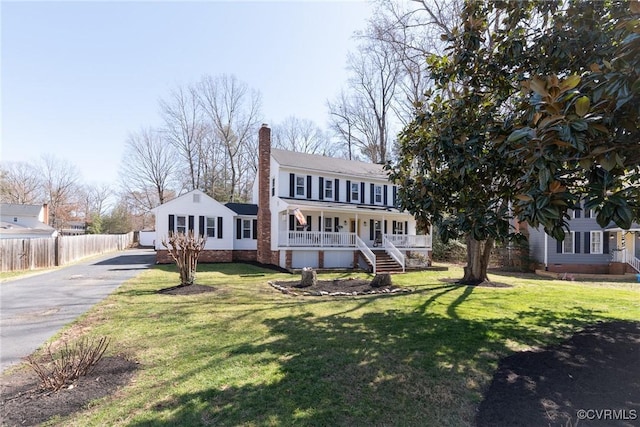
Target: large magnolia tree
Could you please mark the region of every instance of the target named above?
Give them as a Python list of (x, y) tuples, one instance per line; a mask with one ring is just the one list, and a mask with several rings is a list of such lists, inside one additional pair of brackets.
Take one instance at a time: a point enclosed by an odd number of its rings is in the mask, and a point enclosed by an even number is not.
[(459, 28), (442, 37), (450, 44), (446, 55), (428, 57), (434, 88), (400, 136), (399, 161), (391, 167), (391, 177), (400, 185), (399, 198), (401, 204), (425, 223), (434, 223), (442, 239), (463, 238), (467, 241), (468, 262), (462, 283), (476, 284), (486, 280), (489, 255), (495, 242), (521, 238), (513, 224), (520, 219), (541, 227), (561, 241), (567, 226), (568, 210), (577, 207), (578, 200), (587, 198), (587, 207), (597, 210), (599, 223), (605, 225), (612, 221), (626, 228), (639, 217), (640, 147), (638, 129), (638, 62), (639, 54), (638, 2), (536, 2), (470, 1), (465, 4)]

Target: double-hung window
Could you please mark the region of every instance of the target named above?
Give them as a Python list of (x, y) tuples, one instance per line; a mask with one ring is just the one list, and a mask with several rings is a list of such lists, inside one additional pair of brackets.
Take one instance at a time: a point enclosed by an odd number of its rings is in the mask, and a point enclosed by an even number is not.
[(186, 234), (186, 216), (176, 216), (176, 225), (175, 232), (180, 233)]
[(325, 178), (324, 183), (324, 199), (328, 200), (332, 200), (333, 198), (333, 181)]
[(603, 231), (590, 231), (590, 254), (603, 254)]
[(303, 198), (306, 194), (306, 178), (307, 177), (303, 176), (296, 175), (295, 180), (295, 192), (296, 196), (303, 196)]
[(216, 217), (207, 217), (206, 220), (206, 233), (207, 237), (211, 237), (211, 238), (215, 237), (216, 219)]
[(249, 219), (243, 219), (242, 222), (242, 237), (248, 239), (252, 238), (252, 221)]
[(574, 231), (572, 231), (565, 234), (565, 238), (562, 245), (562, 253), (567, 254), (573, 254), (574, 252)]
[(375, 201), (376, 204), (382, 204), (382, 186), (378, 185), (376, 185), (374, 189), (374, 193)]
[(350, 191), (350, 200), (353, 202), (359, 202), (360, 200), (360, 184), (358, 183), (353, 183), (352, 181)]
[(332, 232), (334, 231), (333, 224), (333, 218), (331, 217), (325, 217), (324, 220), (324, 231), (327, 232)]

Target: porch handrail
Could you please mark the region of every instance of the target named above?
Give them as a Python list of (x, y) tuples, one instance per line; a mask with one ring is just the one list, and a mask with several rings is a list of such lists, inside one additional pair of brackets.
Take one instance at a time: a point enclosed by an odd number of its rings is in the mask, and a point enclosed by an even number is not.
[(397, 248), (385, 234), (383, 237), (383, 247), (385, 250), (402, 268), (403, 274), (405, 271), (405, 257)]
[(626, 249), (615, 249), (613, 252), (613, 262), (619, 262), (626, 263), (630, 265), (640, 274), (640, 259), (639, 259)]
[(355, 247), (355, 233), (328, 232), (316, 231), (297, 231), (289, 230), (287, 236), (287, 246), (292, 247)]
[(356, 246), (370, 263), (372, 266), (373, 274), (376, 274), (376, 257), (372, 250), (364, 243), (360, 237), (356, 235), (355, 237), (356, 241)]
[(430, 235), (419, 235), (397, 234), (384, 234), (394, 246), (398, 247), (421, 248), (425, 248), (430, 249), (431, 247), (429, 240)]

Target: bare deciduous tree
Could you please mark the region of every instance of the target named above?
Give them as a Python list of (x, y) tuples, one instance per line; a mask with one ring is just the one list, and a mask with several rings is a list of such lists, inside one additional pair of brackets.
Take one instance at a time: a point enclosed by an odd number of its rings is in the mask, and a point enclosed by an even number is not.
[(38, 169), (26, 162), (11, 162), (3, 164), (0, 170), (0, 200), (5, 203), (24, 204), (36, 204), (43, 203), (44, 199), (44, 195), (42, 190), (43, 184)]
[(52, 155), (45, 154), (41, 158), (39, 169), (41, 171), (46, 200), (49, 205), (49, 224), (56, 229), (60, 229), (66, 221), (76, 219), (78, 210), (79, 202), (77, 196), (80, 192), (80, 175), (75, 165), (64, 159), (59, 159)]
[(163, 238), (161, 243), (166, 248), (176, 264), (180, 275), (180, 286), (187, 286), (195, 283), (195, 277), (198, 259), (206, 244), (206, 236), (202, 235), (198, 236), (193, 233), (193, 231), (189, 231), (187, 234), (183, 233), (170, 233), (169, 238)]
[(275, 147), (291, 151), (311, 154), (332, 155), (335, 151), (331, 145), (325, 133), (312, 121), (307, 119), (303, 119), (293, 116), (289, 116), (280, 123), (273, 126), (272, 131), (272, 139)]
[(168, 201), (167, 197), (177, 164), (175, 151), (171, 145), (164, 142), (159, 132), (152, 129), (143, 129), (136, 133), (132, 133), (127, 140), (120, 175), (121, 184), (126, 193), (133, 196), (138, 207), (146, 211), (150, 210), (155, 207)]
[(225, 183), (228, 194), (228, 200), (233, 201), (239, 198), (240, 182), (244, 179), (251, 181), (253, 177), (244, 176), (250, 169), (244, 168), (241, 162), (248, 159), (247, 152), (257, 151), (256, 141), (258, 122), (261, 106), (261, 98), (259, 93), (252, 89), (232, 75), (223, 75), (215, 78), (208, 76), (201, 81), (198, 87), (199, 100), (209, 120), (211, 128), (216, 139), (224, 149)]

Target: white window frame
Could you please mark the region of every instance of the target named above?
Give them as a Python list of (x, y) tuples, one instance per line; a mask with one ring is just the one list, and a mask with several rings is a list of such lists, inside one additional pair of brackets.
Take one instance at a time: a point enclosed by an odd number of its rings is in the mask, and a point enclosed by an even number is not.
[(298, 197), (306, 197), (306, 183), (307, 181), (306, 176), (302, 175), (295, 175), (295, 196)]
[(185, 215), (176, 215), (175, 222), (175, 230), (173, 230), (177, 233), (181, 233), (186, 234), (187, 230), (187, 216)]
[(377, 204), (381, 204), (383, 203), (382, 190), (382, 185), (375, 185), (374, 188), (374, 203)]
[[(565, 238), (562, 243), (562, 253), (565, 254), (574, 254), (575, 252), (575, 231), (571, 231), (565, 235)], [(570, 239), (571, 244), (570, 245), (570, 252), (567, 247), (567, 243)]]
[[(603, 232), (601, 231), (590, 231), (590, 253), (593, 254), (603, 254)], [(598, 236), (598, 238), (594, 239), (595, 236)]]
[(251, 239), (252, 237), (252, 220), (250, 219), (242, 219), (241, 221), (242, 233), (241, 235), (243, 239)]
[(333, 200), (333, 180), (329, 179), (325, 179), (324, 182), (324, 199), (327, 200)]
[(402, 221), (397, 221), (396, 224), (395, 234), (399, 235), (403, 235), (405, 234), (404, 229), (404, 222)]
[(217, 217), (206, 217), (205, 222), (205, 226), (206, 230), (205, 235), (209, 238), (214, 238), (216, 233), (216, 231)]
[(351, 188), (349, 189), (350, 193), (350, 200), (353, 202), (360, 202), (360, 185), (359, 181), (358, 183), (351, 182)]

